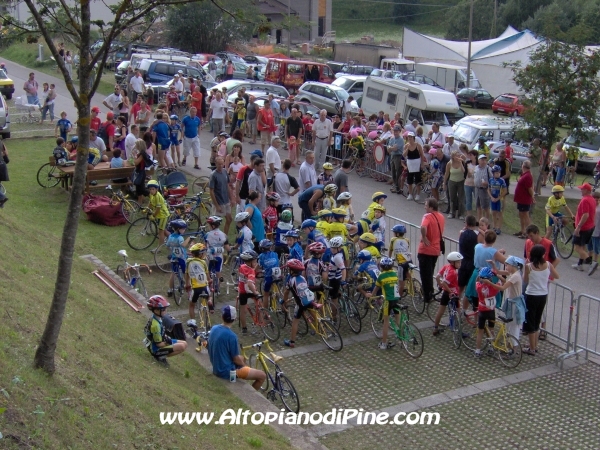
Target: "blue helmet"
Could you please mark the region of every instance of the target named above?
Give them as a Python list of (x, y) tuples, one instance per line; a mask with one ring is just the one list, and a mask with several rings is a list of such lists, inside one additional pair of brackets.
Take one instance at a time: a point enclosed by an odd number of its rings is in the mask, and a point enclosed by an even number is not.
[(302, 222), (301, 227), (303, 229), (310, 227), (316, 227), (316, 221), (312, 219), (307, 219)]
[(358, 254), (357, 256), (359, 260), (368, 261), (369, 261), (373, 258), (372, 257), (371, 253), (367, 250), (361, 250)]
[(406, 228), (404, 225), (400, 224), (397, 224), (392, 227), (392, 232), (396, 233), (400, 233), (405, 234), (406, 232)]
[(294, 229), (287, 231), (284, 236), (287, 237), (291, 237), (298, 238), (299, 236), (298, 230)]
[(392, 268), (394, 263), (392, 259), (388, 257), (383, 257), (380, 262), (380, 268), (386, 270), (390, 269)]
[(70, 140), (71, 143), (78, 143), (78, 136), (72, 136)]
[(516, 267), (520, 269), (524, 267), (524, 260), (521, 258), (514, 256), (510, 256), (506, 259), (505, 264), (507, 264)]
[(177, 115), (171, 115), (170, 118), (172, 120), (178, 121), (179, 119)]
[(259, 157), (259, 158), (263, 158), (263, 154), (262, 151), (257, 149), (250, 153), (250, 155), (255, 155)]
[(499, 172), (501, 172), (501, 167), (498, 165), (494, 165), (491, 169), (492, 173)]
[(484, 279), (491, 279), (494, 275), (494, 274), (491, 268), (487, 267), (484, 267), (479, 270), (479, 278)]
[(177, 219), (172, 221), (168, 224), (174, 229), (186, 229), (188, 226), (186, 222), (182, 219)]
[(262, 239), (259, 243), (259, 248), (262, 250), (268, 250), (272, 247), (273, 243), (268, 239)]

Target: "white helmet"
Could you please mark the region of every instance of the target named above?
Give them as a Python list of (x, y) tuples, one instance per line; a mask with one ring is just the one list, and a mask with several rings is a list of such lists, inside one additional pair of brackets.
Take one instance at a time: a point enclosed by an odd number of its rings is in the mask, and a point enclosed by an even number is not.
[(352, 198), (352, 197), (351, 193), (347, 192), (343, 192), (337, 197), (337, 201), (348, 200)]
[(458, 252), (455, 251), (448, 254), (447, 259), (448, 262), (454, 262), (459, 261), (463, 259), (463, 256)]
[(344, 244), (344, 239), (340, 236), (336, 236), (338, 237), (333, 237), (329, 242), (331, 248), (338, 248), (343, 246)]
[(236, 214), (235, 218), (235, 222), (241, 222), (247, 220), (250, 216), (248, 212), (244, 211), (237, 214)]

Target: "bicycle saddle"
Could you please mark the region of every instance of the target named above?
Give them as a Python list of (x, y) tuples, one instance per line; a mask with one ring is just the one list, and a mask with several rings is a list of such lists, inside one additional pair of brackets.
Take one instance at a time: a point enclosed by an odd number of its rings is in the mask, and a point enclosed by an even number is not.
[(513, 321), (513, 318), (508, 319), (505, 317), (503, 317), (499, 316), (498, 319), (505, 323), (509, 323)]
[(126, 250), (121, 250), (117, 252), (119, 253), (118, 254), (123, 257), (126, 258), (128, 257)]

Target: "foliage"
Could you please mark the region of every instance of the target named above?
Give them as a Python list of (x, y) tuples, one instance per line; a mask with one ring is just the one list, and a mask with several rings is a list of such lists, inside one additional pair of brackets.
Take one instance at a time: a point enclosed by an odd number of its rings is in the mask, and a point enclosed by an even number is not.
[(393, 5), (392, 14), (394, 22), (398, 24), (405, 25), (409, 24), (415, 20), (416, 15), (421, 13), (423, 9), (420, 5), (423, 2), (420, 0), (396, 0)]
[[(468, 39), (469, 27), (469, 17), (471, 0), (464, 0), (451, 10), (447, 16), (448, 27), (446, 38), (452, 40), (464, 40)], [(474, 0), (472, 40), (480, 40), (489, 39), (493, 20), (494, 5), (492, 0)]]
[[(166, 16), (166, 32), (169, 45), (193, 53), (214, 53), (237, 41), (246, 41), (252, 36), (253, 32), (261, 22), (261, 18), (256, 7), (241, 0), (227, 0), (217, 5), (211, 2), (192, 3), (169, 9)], [(234, 15), (223, 12), (223, 7)]]

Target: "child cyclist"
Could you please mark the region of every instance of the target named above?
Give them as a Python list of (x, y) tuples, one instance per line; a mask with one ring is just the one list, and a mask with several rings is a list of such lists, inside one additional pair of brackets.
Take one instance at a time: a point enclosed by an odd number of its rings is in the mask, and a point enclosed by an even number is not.
[(351, 201), (352, 196), (350, 192), (344, 192), (338, 195), (337, 200), (336, 207), (344, 209), (346, 212), (346, 216), (345, 223), (353, 222), (354, 218), (354, 213), (352, 208)]
[(238, 229), (238, 235), (236, 240), (235, 249), (240, 248), (240, 253), (246, 252), (250, 250), (254, 250), (253, 236), (252, 232), (247, 225), (249, 218), (249, 213), (244, 211), (245, 212), (238, 213), (235, 218), (236, 225)]
[(280, 213), (279, 220), (275, 229), (275, 252), (280, 256), (285, 253), (289, 252), (285, 235), (287, 232), (293, 229), (292, 218), (293, 217), (291, 211), (285, 210)]
[(264, 218), (266, 235), (272, 237), (278, 222), (278, 213), (277, 209), (280, 198), (279, 194), (275, 192), (270, 192), (266, 194), (267, 208), (263, 211), (262, 216)]
[(307, 281), (302, 275), (304, 268), (302, 261), (295, 259), (291, 259), (287, 261), (286, 266), (290, 273), (286, 281), (284, 296), (284, 304), (286, 303), (291, 292), (296, 304), (294, 310), (294, 314), (292, 322), (290, 339), (284, 339), (284, 345), (293, 348), (295, 347), (295, 340), (298, 328), (298, 324), (299, 320), (307, 309), (314, 307), (320, 307), (321, 305), (315, 303), (314, 293), (309, 289)]
[(447, 264), (442, 267), (435, 278), (438, 285), (443, 291), (439, 307), (435, 318), (434, 325), (433, 335), (436, 336), (440, 334), (438, 327), (442, 316), (446, 309), (446, 308), (450, 301), (454, 302), (454, 307), (459, 308), (458, 300), (459, 298), (458, 272), (463, 256), (458, 252), (450, 252), (447, 257)]
[(156, 180), (151, 180), (146, 184), (149, 192), (149, 209), (151, 210), (153, 218), (157, 221), (158, 235), (158, 246), (165, 242), (166, 226), (169, 215), (168, 207), (164, 198), (159, 191), (160, 185)]
[(306, 219), (301, 226), (302, 231), (308, 234), (306, 236), (307, 240), (306, 243), (307, 248), (310, 244), (318, 242), (324, 245), (326, 249), (322, 257), (323, 263), (328, 264), (331, 259), (331, 252), (328, 240), (320, 231), (316, 229), (316, 221), (313, 219)]
[(395, 345), (387, 340), (389, 325), (389, 316), (392, 311), (396, 313), (395, 318), (397, 326), (399, 325), (400, 315), (400, 305), (399, 303), (400, 297), (398, 289), (398, 278), (396, 273), (393, 269), (393, 260), (388, 257), (383, 257), (380, 262), (381, 271), (375, 283), (375, 287), (372, 294), (368, 294), (368, 296), (377, 295), (380, 289), (383, 295), (384, 301), (382, 309), (383, 313), (382, 341), (379, 343), (378, 348), (384, 350), (391, 348)]
[(357, 256), (360, 265), (354, 273), (355, 278), (365, 278), (364, 282), (358, 284), (358, 290), (362, 295), (366, 296), (372, 292), (375, 287), (375, 283), (379, 276), (380, 272), (376, 262), (369, 251), (365, 250), (361, 250)]
[[(330, 184), (334, 183), (333, 178), (334, 178), (332, 173), (333, 169), (333, 165), (331, 163), (327, 162), (323, 164), (323, 172), (318, 176), (317, 180), (317, 184), (320, 184), (326, 186)], [(337, 185), (336, 187), (336, 192), (337, 190)], [(326, 208), (329, 209), (331, 208)]]
[(165, 333), (165, 329), (162, 322), (162, 318), (170, 304), (165, 298), (159, 295), (151, 296), (146, 304), (153, 315), (148, 321), (145, 327), (144, 332), (146, 336), (144, 343), (154, 358), (168, 367), (167, 357), (171, 357), (186, 351), (187, 345), (185, 340), (180, 341), (169, 337)]
[(246, 317), (247, 303), (249, 299), (260, 297), (255, 283), (256, 279), (256, 268), (258, 264), (258, 254), (253, 250), (241, 252), (240, 257), (243, 262), (240, 267), (239, 271), (238, 294), (239, 294), (240, 318), (242, 329), (242, 334), (247, 334)]
[(405, 281), (409, 274), (410, 268), (409, 264), (412, 262), (412, 256), (410, 250), (410, 241), (406, 238), (404, 236), (406, 232), (406, 227), (401, 224), (396, 224), (392, 229), (394, 236), (391, 241), (388, 255), (397, 262), (398, 266), (399, 291), (402, 296), (404, 293), (404, 289)]
[(317, 223), (316, 228), (328, 239), (332, 238), (329, 233), (329, 226), (333, 219), (333, 215), (331, 210), (325, 209), (321, 209), (317, 214)]
[(330, 240), (330, 247), (332, 254), (332, 258), (329, 267), (328, 279), (330, 288), (330, 297), (335, 305), (336, 307), (336, 311), (339, 310), (338, 303), (338, 299), (340, 295), (340, 287), (346, 283), (347, 272), (343, 252), (344, 245), (343, 238), (339, 237), (335, 237)]
[(171, 273), (169, 281), (169, 288), (167, 292), (169, 297), (173, 295), (174, 280), (175, 274), (179, 271), (184, 274), (186, 270), (186, 265), (187, 253), (186, 248), (190, 242), (190, 237), (185, 239), (182, 235), (187, 228), (187, 223), (181, 219), (170, 221), (169, 226), (173, 231), (167, 239), (166, 244), (170, 251), (171, 269)]
[(375, 211), (374, 209), (376, 205), (382, 205), (387, 197), (387, 195), (382, 192), (375, 192), (372, 196), (372, 203), (369, 205), (367, 210), (363, 212), (362, 217), (368, 219), (371, 223), (375, 216)]
[(328, 248), (321, 242), (315, 242), (306, 247), (306, 249), (310, 256), (311, 257), (304, 262), (306, 279), (307, 280), (309, 289), (314, 292), (324, 292), (324, 283), (326, 283), (328, 278), (328, 266), (323, 262), (322, 257)]
[(478, 295), (478, 326), (476, 342), (476, 349), (474, 353), (475, 358), (481, 358), (481, 347), (486, 320), (490, 329), (494, 328), (495, 318), (496, 295), (498, 291), (497, 287), (493, 284), (484, 283), (485, 280), (491, 280), (495, 275), (491, 268), (484, 267), (479, 270), (476, 286), (476, 290)]
[[(211, 282), (208, 276), (208, 267), (205, 260), (206, 252), (206, 246), (202, 243), (196, 243), (190, 247), (191, 257), (187, 259), (186, 263), (185, 280), (185, 287), (188, 292), (192, 291), (189, 304), (189, 313), (190, 319), (195, 319), (195, 306), (200, 296), (204, 296), (209, 297), (208, 287)], [(214, 311), (214, 306), (210, 300), (208, 302), (209, 310), (212, 314)]]
[(180, 150), (181, 136), (181, 126), (179, 123), (179, 119), (177, 115), (170, 115), (170, 126), (169, 124), (170, 137), (171, 147), (170, 145), (171, 153), (171, 158), (173, 161), (177, 160), (177, 164), (181, 167), (181, 154)]
[(264, 239), (259, 242), (259, 249), (260, 253), (258, 260), (259, 269), (263, 272), (264, 279), (263, 288), (263, 307), (268, 309), (269, 303), (270, 291), (273, 283), (281, 279), (281, 270), (279, 266), (279, 258), (276, 252), (272, 251), (273, 242), (268, 239)]
[(489, 179), (488, 188), (488, 193), (491, 199), (491, 209), (493, 217), (493, 228), (497, 235), (501, 235), (501, 229), (503, 220), (502, 203), (507, 191), (506, 181), (500, 177), (501, 173), (501, 167), (498, 165), (494, 165), (491, 170), (493, 178)]
[(574, 216), (566, 202), (564, 195), (564, 187), (556, 184), (552, 189), (552, 196), (549, 197), (545, 207), (546, 216), (546, 238), (551, 239), (554, 222), (556, 220), (562, 220), (564, 225), (567, 222), (560, 210), (563, 206), (573, 220)]
[(377, 205), (373, 207), (374, 211), (374, 218), (370, 226), (370, 231), (375, 237), (378, 243), (381, 243), (382, 248), (385, 244), (385, 239), (386, 223), (385, 218), (386, 208), (382, 205)]
[(230, 252), (230, 247), (227, 236), (223, 231), (219, 229), (223, 219), (218, 216), (211, 216), (206, 221), (210, 229), (206, 234), (205, 241), (208, 248), (208, 268), (210, 273), (215, 272), (220, 282), (224, 282), (221, 274), (223, 263), (224, 251)]
[(303, 250), (299, 242), (300, 235), (297, 230), (293, 229), (285, 233), (286, 242), (289, 250), (289, 254), (288, 259), (297, 259), (303, 261), (304, 257)]
[[(328, 210), (332, 210), (336, 205), (335, 199), (335, 195), (337, 191), (337, 186), (334, 184), (327, 184), (324, 188), (324, 196), (322, 200), (322, 208)], [(324, 163), (330, 165), (330, 163)], [(322, 184), (324, 183), (319, 183)]]
[(369, 251), (374, 258), (380, 258), (381, 256), (380, 252), (376, 245), (377, 241), (375, 237), (372, 233), (366, 233), (362, 234), (359, 239), (359, 247), (361, 250), (365, 250)]
[(332, 213), (333, 219), (328, 228), (329, 232), (329, 238), (340, 237), (343, 239), (344, 245), (344, 258), (347, 265), (348, 261), (348, 249), (345, 245), (349, 239), (349, 235), (348, 230), (344, 221), (346, 216), (346, 212), (341, 208), (333, 208)]

